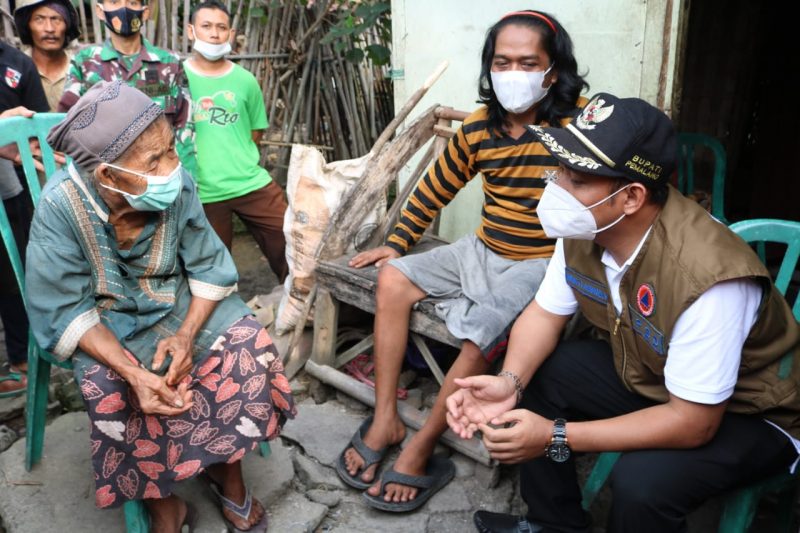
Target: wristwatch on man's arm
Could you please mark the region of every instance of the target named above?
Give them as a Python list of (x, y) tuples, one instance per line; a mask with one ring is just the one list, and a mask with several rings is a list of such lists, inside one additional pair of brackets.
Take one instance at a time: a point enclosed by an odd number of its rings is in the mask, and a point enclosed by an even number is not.
[(557, 418), (554, 420), (553, 435), (549, 444), (545, 448), (545, 456), (557, 463), (562, 463), (567, 461), (571, 455), (571, 450), (568, 444), (568, 440), (566, 434), (566, 420), (562, 418)]

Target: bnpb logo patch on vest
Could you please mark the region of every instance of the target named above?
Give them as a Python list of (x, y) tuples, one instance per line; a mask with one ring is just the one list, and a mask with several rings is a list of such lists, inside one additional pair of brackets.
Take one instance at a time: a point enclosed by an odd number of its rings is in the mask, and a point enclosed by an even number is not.
[(641, 312), (643, 316), (648, 317), (654, 312), (655, 306), (655, 300), (654, 291), (651, 285), (645, 283), (640, 286), (637, 292), (637, 303), (639, 311)]

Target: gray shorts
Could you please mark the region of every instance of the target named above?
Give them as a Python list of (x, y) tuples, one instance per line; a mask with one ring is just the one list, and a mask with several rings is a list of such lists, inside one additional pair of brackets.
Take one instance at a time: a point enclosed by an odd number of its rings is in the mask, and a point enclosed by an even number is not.
[(439, 300), (435, 305), (438, 316), (444, 320), (449, 331), (456, 338), (473, 341), (485, 356), (502, 340), (515, 319), (534, 297), (545, 274), (549, 259), (509, 260), (493, 252), (473, 234), (451, 244), (437, 247), (427, 252), (390, 260), (389, 264), (401, 271), (408, 279), (432, 298)]

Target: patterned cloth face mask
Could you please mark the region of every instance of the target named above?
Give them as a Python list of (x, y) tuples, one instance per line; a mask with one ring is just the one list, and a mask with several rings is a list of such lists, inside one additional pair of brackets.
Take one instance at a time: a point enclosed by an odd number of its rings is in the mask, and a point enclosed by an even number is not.
[(147, 182), (147, 189), (143, 193), (136, 195), (99, 183), (105, 188), (120, 193), (133, 208), (139, 211), (162, 211), (174, 203), (181, 189), (182, 180), (180, 178), (182, 166), (179, 162), (175, 169), (166, 176), (148, 175), (107, 163), (104, 163), (109, 167), (145, 178)]
[(549, 238), (566, 238), (580, 240), (593, 240), (597, 234), (614, 226), (625, 217), (625, 213), (608, 225), (598, 229), (591, 209), (603, 203), (631, 185), (627, 185), (589, 206), (585, 206), (567, 191), (553, 182), (549, 182), (546, 187), (537, 207), (537, 214), (543, 229)]
[(143, 23), (142, 17), (144, 9), (137, 10), (126, 7), (114, 10), (106, 10), (101, 6), (105, 14), (105, 25), (113, 32), (119, 35), (127, 37), (135, 34), (139, 32)]

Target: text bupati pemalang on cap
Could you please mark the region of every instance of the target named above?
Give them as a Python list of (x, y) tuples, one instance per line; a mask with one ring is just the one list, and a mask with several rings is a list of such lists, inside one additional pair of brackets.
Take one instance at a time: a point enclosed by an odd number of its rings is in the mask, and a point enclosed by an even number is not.
[(639, 98), (620, 98), (607, 93), (597, 93), (576, 118), (564, 128), (543, 128), (539, 126), (529, 126), (548, 150), (561, 164), (578, 171), (600, 176), (619, 177), (642, 183), (646, 186), (656, 186), (668, 181), (676, 166), (677, 158), (677, 136), (671, 120), (659, 109)]

